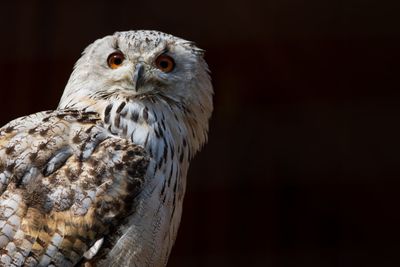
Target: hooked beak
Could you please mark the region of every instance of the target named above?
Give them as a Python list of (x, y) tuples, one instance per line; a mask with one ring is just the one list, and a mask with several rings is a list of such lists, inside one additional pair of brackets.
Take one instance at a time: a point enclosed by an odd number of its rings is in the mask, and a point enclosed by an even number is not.
[(136, 64), (135, 69), (133, 75), (133, 82), (135, 91), (138, 92), (139, 88), (143, 85), (144, 81), (144, 76), (143, 78), (145, 68), (144, 63), (140, 62)]

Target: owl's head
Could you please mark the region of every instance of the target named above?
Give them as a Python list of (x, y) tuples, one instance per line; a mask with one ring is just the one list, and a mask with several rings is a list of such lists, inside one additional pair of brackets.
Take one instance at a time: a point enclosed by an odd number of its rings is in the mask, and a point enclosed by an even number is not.
[(117, 32), (111, 36), (107, 36), (94, 42), (85, 49), (81, 57), (77, 62), (65, 90), (58, 108), (80, 108), (93, 106), (112, 101), (123, 99), (129, 99), (138, 103), (151, 101), (148, 105), (156, 106), (168, 101), (177, 105), (198, 117), (199, 122), (208, 126), (208, 122), (212, 109), (212, 97), (213, 91), (206, 62), (203, 58), (203, 51), (195, 46), (192, 42), (161, 32), (140, 30), (136, 31)]

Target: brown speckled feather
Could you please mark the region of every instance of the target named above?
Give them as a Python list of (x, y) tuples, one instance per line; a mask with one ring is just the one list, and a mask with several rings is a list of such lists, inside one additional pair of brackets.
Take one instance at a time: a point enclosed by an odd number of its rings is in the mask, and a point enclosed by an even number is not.
[(136, 195), (140, 192), (149, 160), (143, 148), (133, 144), (128, 140), (113, 136), (102, 127), (102, 122), (96, 113), (71, 110), (60, 110), (49, 112), (43, 112), (15, 120), (0, 129), (0, 266), (73, 266), (82, 259), (83, 254), (98, 240), (111, 233), (126, 215), (132, 212), (132, 204)]

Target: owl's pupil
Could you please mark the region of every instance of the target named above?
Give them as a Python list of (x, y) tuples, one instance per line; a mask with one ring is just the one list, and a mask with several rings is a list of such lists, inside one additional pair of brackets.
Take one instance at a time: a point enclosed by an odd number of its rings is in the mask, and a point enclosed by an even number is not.
[(160, 64), (160, 67), (165, 69), (169, 67), (169, 63), (166, 61), (162, 61), (158, 64)]
[(122, 59), (117, 57), (114, 59), (114, 64), (119, 65), (122, 63)]

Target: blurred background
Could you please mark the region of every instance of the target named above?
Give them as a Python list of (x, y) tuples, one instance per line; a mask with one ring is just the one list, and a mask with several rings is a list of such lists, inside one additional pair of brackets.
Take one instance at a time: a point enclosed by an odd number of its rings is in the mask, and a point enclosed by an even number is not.
[(400, 266), (400, 170), (400, 97), (399, 67), (400, 55), (400, 3), (396, 1), (360, 0), (332, 0), (196, 1), (5, 1), (1, 2), (0, 31), (0, 80), (0, 121), (2, 125), (14, 118), (31, 113), (55, 108), (74, 64), (84, 47), (96, 39), (120, 30), (139, 29), (154, 29), (167, 32), (193, 41), (206, 50), (215, 89), (215, 111), (212, 119), (208, 144), (192, 163), (181, 228), (168, 267), (280, 266)]

